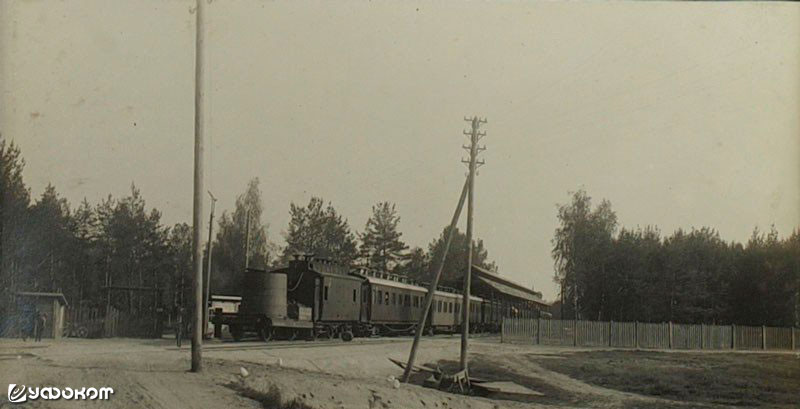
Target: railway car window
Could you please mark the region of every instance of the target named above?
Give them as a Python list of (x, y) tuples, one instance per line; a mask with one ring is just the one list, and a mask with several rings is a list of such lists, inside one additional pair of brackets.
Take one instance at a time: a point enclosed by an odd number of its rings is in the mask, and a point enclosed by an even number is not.
[(405, 306), (410, 306), (411, 304), (410, 297), (411, 296), (407, 294), (404, 296), (405, 300)]
[(458, 314), (459, 312), (459, 310), (460, 304), (456, 303), (455, 306), (455, 313)]
[(392, 293), (392, 305), (396, 305), (396, 301), (397, 295), (396, 293)]
[(356, 303), (357, 299), (357, 290), (355, 289), (353, 289), (353, 295), (352, 299), (353, 303)]
[(384, 300), (386, 305), (389, 305), (389, 292), (386, 292), (384, 295)]
[(438, 312), (442, 312), (442, 301), (440, 300), (438, 301), (437, 302), (437, 310)]
[(383, 291), (379, 290), (377, 292), (377, 302), (378, 304), (382, 304), (382, 300), (383, 300), (382, 296), (382, 292)]
[(452, 313), (453, 311), (453, 303), (449, 303), (449, 312)]
[(323, 296), (324, 300), (328, 301), (328, 286), (325, 286), (324, 289), (324, 294)]

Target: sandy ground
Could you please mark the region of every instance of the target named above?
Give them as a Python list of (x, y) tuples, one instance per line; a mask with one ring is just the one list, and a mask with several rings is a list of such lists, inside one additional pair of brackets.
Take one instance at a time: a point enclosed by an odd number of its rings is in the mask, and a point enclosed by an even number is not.
[[(69, 339), (37, 343), (0, 339), (0, 385), (16, 384), (63, 387), (112, 387), (116, 391), (109, 401), (95, 404), (113, 408), (141, 407), (148, 408), (261, 408), (261, 403), (247, 397), (246, 391), (268, 391), (271, 385), (277, 386), (285, 399), (299, 399), (312, 407), (321, 409), (360, 408), (380, 409), (399, 408), (418, 409), (447, 408), (596, 407), (618, 407), (638, 402), (659, 403), (657, 399), (597, 387), (545, 369), (534, 361), (516, 359), (522, 353), (535, 353), (545, 359), (557, 359), (559, 354), (577, 349), (500, 344), (496, 338), (473, 339), (471, 351), (476, 358), (488, 360), (564, 391), (573, 397), (559, 402), (545, 397), (542, 404), (517, 402), (456, 395), (405, 383), (397, 389), (387, 378), (403, 373), (386, 358), (406, 359), (410, 346), (410, 338), (358, 339), (352, 342), (335, 341), (255, 343), (212, 342), (204, 346), (204, 372), (190, 374), (190, 350), (188, 346), (177, 349), (173, 340), (103, 339)], [(459, 341), (458, 337), (439, 336), (423, 339), (416, 363), (458, 360)], [(85, 407), (86, 401), (52, 401), (38, 400), (25, 405), (29, 407)], [(6, 393), (1, 393), (0, 408), (6, 401)], [(241, 376), (241, 368), (246, 368), (248, 376)]]

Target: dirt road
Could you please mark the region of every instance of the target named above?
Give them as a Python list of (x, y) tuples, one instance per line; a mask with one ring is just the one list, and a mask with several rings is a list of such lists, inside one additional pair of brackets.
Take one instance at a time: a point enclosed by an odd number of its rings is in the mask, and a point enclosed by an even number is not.
[[(388, 409), (392, 408), (423, 409), (471, 408), (480, 409), (536, 407), (681, 407), (683, 403), (604, 388), (547, 369), (542, 360), (562, 359), (577, 349), (500, 344), (496, 338), (479, 338), (472, 341), (471, 373), (508, 379), (543, 392), (545, 396), (525, 403), (457, 395), (408, 384), (395, 388), (389, 377), (399, 377), (402, 371), (386, 358), (405, 360), (410, 346), (409, 338), (379, 338), (350, 342), (328, 341), (263, 344), (259, 342), (228, 343), (212, 342), (204, 346), (204, 372), (190, 374), (190, 351), (188, 347), (176, 348), (173, 340), (101, 339), (66, 339), (38, 344), (0, 338), (0, 385), (17, 384), (44, 387), (112, 387), (115, 392), (108, 401), (96, 404), (112, 408), (243, 408), (276, 407), (271, 391), (279, 391), (281, 402), (297, 400), (298, 408), (336, 409), (353, 408)], [(445, 367), (458, 360), (458, 337), (440, 336), (423, 340), (417, 363), (439, 363)], [(37, 408), (84, 407), (87, 402), (39, 399), (24, 405)], [(8, 404), (4, 392), (0, 397), (0, 407)], [(241, 376), (242, 367), (248, 376)]]

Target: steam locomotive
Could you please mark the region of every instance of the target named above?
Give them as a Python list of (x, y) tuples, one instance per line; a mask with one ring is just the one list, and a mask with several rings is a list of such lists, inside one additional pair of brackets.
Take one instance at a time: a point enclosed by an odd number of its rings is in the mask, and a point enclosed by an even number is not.
[[(326, 259), (312, 256), (296, 256), (287, 267), (270, 271), (251, 269), (246, 270), (241, 303), (238, 313), (213, 313), (212, 322), (216, 325), (227, 325), (234, 340), (240, 341), (245, 335), (255, 333), (263, 342), (275, 339), (293, 339), (340, 338), (347, 342), (356, 337), (411, 334), (415, 331), (423, 310), (428, 289), (421, 284), (395, 275), (364, 268), (351, 269)], [(425, 334), (460, 332), (462, 321), (462, 295), (451, 289), (441, 287), (435, 291), (430, 311), (425, 321)], [(474, 332), (498, 332), (505, 309), (501, 303), (472, 295), (469, 304), (469, 329)], [(520, 311), (515, 309), (514, 314), (525, 315), (534, 311)]]

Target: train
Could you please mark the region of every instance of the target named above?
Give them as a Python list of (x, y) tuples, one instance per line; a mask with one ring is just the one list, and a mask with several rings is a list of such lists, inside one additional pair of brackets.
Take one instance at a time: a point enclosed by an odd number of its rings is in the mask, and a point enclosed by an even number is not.
[[(272, 270), (246, 269), (241, 302), (238, 312), (213, 312), (210, 319), (214, 325), (227, 326), (234, 340), (238, 341), (254, 333), (261, 341), (330, 338), (340, 338), (345, 341), (360, 337), (414, 334), (421, 317), (428, 289), (423, 284), (404, 277), (373, 269), (344, 266), (327, 259), (308, 255), (296, 255), (287, 267)], [(503, 316), (533, 316), (540, 313), (531, 303), (521, 303), (513, 306), (493, 298), (483, 298), (477, 294), (470, 297), (469, 308), (469, 328), (471, 332), (499, 332)], [(429, 334), (460, 332), (462, 324), (462, 295), (452, 288), (440, 287), (434, 292), (430, 311), (425, 320), (424, 333)]]

